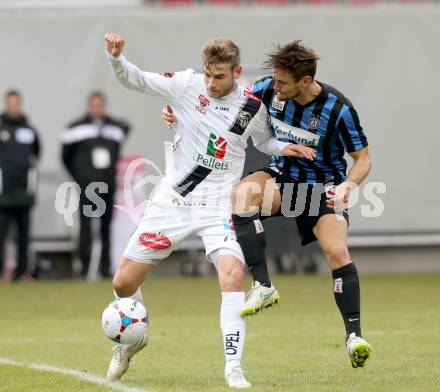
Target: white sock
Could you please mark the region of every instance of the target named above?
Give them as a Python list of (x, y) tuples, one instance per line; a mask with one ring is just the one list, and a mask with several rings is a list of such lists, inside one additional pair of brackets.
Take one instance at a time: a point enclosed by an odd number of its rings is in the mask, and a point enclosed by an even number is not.
[[(132, 298), (139, 302), (143, 304), (143, 298), (142, 293), (140, 287), (138, 287), (137, 291), (132, 295), (127, 298)], [(113, 291), (115, 298), (117, 299), (121, 298), (115, 293), (117, 292)]]
[(246, 326), (240, 312), (244, 305), (245, 301), (245, 292), (222, 292), (222, 300), (220, 316), (220, 324), (222, 329), (226, 363), (225, 368), (225, 376), (229, 374), (232, 368), (240, 365), (245, 340)]

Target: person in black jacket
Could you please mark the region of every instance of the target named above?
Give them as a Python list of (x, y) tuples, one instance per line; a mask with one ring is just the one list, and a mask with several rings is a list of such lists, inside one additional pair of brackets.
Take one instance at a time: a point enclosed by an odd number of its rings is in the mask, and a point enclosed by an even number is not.
[(35, 196), (37, 184), (37, 164), (40, 153), (40, 147), (37, 132), (28, 122), (27, 118), (22, 112), (22, 96), (17, 90), (9, 90), (5, 96), (5, 111), (0, 117), (0, 276), (2, 275), (4, 260), (4, 246), (11, 223), (15, 223), (17, 227), (17, 267), (13, 276), (13, 280), (18, 280), (30, 278), (28, 267), (28, 256), (30, 225), (30, 211), (35, 202)]
[[(106, 98), (104, 94), (98, 91), (94, 91), (89, 95), (88, 104), (88, 113), (83, 117), (69, 125), (63, 136), (63, 146), (62, 159), (67, 170), (81, 188), (80, 203), (80, 229), (79, 254), (82, 264), (82, 276), (86, 277), (88, 273), (92, 246), (91, 217), (96, 216), (100, 217), (100, 230), (102, 245), (100, 261), (100, 270), (102, 277), (110, 277), (110, 228), (112, 217), (114, 191), (116, 187), (116, 166), (120, 152), (120, 148), (129, 131), (129, 126), (125, 123), (112, 118), (106, 114)], [(105, 204), (103, 209), (98, 204), (94, 205), (91, 199), (96, 199), (88, 192), (93, 192), (104, 200)]]

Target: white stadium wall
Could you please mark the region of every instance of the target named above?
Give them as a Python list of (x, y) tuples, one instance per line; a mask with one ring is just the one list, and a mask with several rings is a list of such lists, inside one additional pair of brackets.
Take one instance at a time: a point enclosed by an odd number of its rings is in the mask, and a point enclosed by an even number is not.
[(86, 95), (93, 89), (101, 89), (109, 95), (109, 113), (126, 118), (134, 127), (123, 154), (140, 154), (164, 167), (162, 143), (171, 138), (171, 132), (161, 123), (160, 112), (163, 102), (123, 89), (115, 80), (105, 60), (103, 36), (106, 31), (118, 32), (126, 38), (126, 57), (145, 70), (164, 72), (200, 67), (200, 48), (207, 38), (222, 36), (232, 37), (241, 47), (246, 80), (250, 81), (265, 73), (258, 68), (275, 43), (283, 43), (300, 38), (322, 56), (318, 69), (317, 79), (335, 86), (351, 99), (358, 111), (369, 140), (374, 165), (368, 180), (386, 184), (386, 194), (378, 195), (384, 202), (384, 210), (380, 217), (362, 217), (360, 204), (370, 205), (363, 195), (351, 214), (353, 232), (390, 232), (440, 230), (439, 182), (440, 154), (440, 134), (438, 120), (440, 97), (440, 54), (439, 50), (440, 26), (440, 7), (435, 5), (417, 6), (382, 5), (374, 7), (223, 7), (219, 8), (197, 7), (170, 9), (157, 8), (67, 9), (46, 10), (0, 9), (0, 94), (13, 87), (22, 91), (25, 99), (25, 110), (41, 134), (43, 149), (39, 203), (35, 212), (34, 236), (60, 236), (69, 232), (62, 217), (54, 211), (55, 190), (59, 183), (68, 179), (60, 160), (60, 137), (65, 125), (84, 112)]

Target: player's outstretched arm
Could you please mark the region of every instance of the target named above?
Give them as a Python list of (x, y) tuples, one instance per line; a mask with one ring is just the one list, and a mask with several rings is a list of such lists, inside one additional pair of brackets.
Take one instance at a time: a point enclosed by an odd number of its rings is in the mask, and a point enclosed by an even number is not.
[(262, 105), (254, 120), (251, 135), (254, 145), (258, 150), (266, 154), (271, 155), (294, 157), (300, 158), (303, 157), (307, 159), (314, 160), (316, 153), (314, 149), (302, 145), (285, 142), (278, 140), (272, 133), (269, 123), (267, 109), (264, 105)]
[(147, 89), (146, 73), (142, 72), (137, 66), (131, 63), (123, 56), (122, 52), (126, 43), (123, 38), (117, 34), (113, 33), (105, 33), (106, 53), (112, 69), (118, 81), (126, 88), (143, 93), (147, 93), (152, 92)]
[(125, 45), (124, 39), (116, 33), (106, 33), (105, 37), (107, 57), (114, 73), (119, 82), (126, 88), (168, 100), (172, 100), (180, 96), (191, 81), (194, 71), (188, 70), (176, 73), (166, 73), (162, 74), (142, 71), (135, 65), (129, 62), (122, 53)]

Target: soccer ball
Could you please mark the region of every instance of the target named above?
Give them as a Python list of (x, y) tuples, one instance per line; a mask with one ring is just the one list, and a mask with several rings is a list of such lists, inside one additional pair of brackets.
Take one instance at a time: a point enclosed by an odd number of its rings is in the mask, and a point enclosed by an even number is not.
[(122, 298), (116, 300), (109, 304), (102, 314), (102, 327), (106, 336), (117, 343), (127, 345), (135, 345), (147, 332), (149, 321), (148, 313), (143, 305), (139, 302), (131, 298)]

